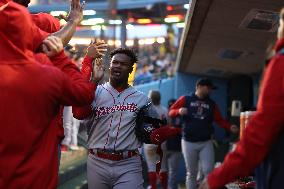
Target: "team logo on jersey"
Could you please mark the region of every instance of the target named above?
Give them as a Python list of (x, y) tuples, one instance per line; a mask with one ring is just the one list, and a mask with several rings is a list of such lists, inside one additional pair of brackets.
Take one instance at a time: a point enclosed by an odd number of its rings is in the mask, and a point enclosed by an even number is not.
[(198, 107), (207, 109), (211, 108), (208, 106), (210, 105), (202, 102), (197, 101), (195, 102), (191, 102), (190, 105), (192, 107)]
[(103, 107), (105, 106), (100, 107), (96, 107), (95, 110), (96, 114), (96, 118), (106, 115), (116, 112), (127, 112), (125, 111), (130, 112), (136, 112), (138, 108), (137, 104), (133, 103), (128, 103), (125, 105), (115, 105), (111, 107)]

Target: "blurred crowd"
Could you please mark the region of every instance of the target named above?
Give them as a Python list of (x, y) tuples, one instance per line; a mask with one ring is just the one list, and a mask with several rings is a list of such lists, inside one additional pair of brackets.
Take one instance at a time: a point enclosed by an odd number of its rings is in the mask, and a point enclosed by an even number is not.
[(177, 54), (176, 48), (174, 44), (174, 37), (173, 33), (168, 33), (168, 34), (165, 39), (165, 42), (161, 44), (156, 41), (151, 45), (145, 45), (138, 48), (139, 63), (137, 64), (137, 68), (135, 76), (134, 85), (137, 85), (150, 82), (152, 81), (159, 80), (164, 78), (171, 77), (174, 75), (174, 70), (176, 58), (176, 52)]

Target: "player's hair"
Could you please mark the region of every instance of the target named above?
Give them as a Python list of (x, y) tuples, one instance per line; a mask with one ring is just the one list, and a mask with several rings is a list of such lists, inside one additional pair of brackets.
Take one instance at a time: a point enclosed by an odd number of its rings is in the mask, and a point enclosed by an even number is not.
[(110, 53), (110, 57), (111, 59), (114, 55), (119, 54), (124, 54), (128, 56), (131, 60), (131, 62), (132, 64), (137, 63), (138, 59), (136, 54), (132, 49), (126, 48), (118, 48), (114, 50)]
[(149, 93), (149, 97), (154, 105), (160, 105), (161, 97), (161, 95), (159, 91), (155, 90), (150, 90)]
[(282, 8), (280, 12), (280, 17), (284, 22), (284, 8)]

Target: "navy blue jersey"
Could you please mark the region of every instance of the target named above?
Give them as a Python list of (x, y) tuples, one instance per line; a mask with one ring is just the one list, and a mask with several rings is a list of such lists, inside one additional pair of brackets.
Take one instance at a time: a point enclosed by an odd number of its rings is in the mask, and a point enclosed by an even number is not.
[(212, 134), (214, 130), (212, 124), (214, 120), (214, 116), (215, 102), (208, 97), (208, 98), (203, 99), (199, 99), (195, 94), (191, 94), (190, 96), (185, 96), (186, 100), (185, 106), (188, 110), (188, 114), (185, 116), (183, 116), (182, 133), (183, 138), (187, 141), (194, 142), (205, 141), (210, 139)]

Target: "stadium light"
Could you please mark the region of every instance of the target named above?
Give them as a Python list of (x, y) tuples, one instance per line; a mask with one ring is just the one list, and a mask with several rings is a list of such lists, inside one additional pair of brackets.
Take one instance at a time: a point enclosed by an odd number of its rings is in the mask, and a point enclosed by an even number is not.
[(90, 25), (103, 24), (104, 23), (104, 19), (102, 18), (90, 18), (92, 19), (83, 20), (81, 23), (81, 25)]
[(96, 11), (94, 10), (84, 10), (83, 13), (83, 15), (90, 16), (97, 14), (96, 13)]
[(109, 24), (114, 25), (118, 25), (122, 24), (122, 21), (120, 20), (109, 20)]
[(142, 19), (137, 19), (137, 23), (142, 24), (148, 24), (152, 22), (151, 19), (147, 19), (146, 18)]
[(52, 11), (49, 13), (53, 16), (58, 16), (62, 15), (66, 16), (67, 14), (67, 12), (65, 11)]
[(127, 30), (131, 30), (135, 28), (134, 27), (132, 24), (127, 24), (126, 26)]
[(167, 17), (163, 20), (167, 23), (173, 23), (180, 22), (180, 20), (181, 20), (179, 16), (169, 16)]
[(184, 4), (184, 8), (187, 9), (189, 9), (189, 4)]
[(92, 28), (90, 29), (98, 31), (102, 29), (102, 30), (106, 30), (106, 26), (102, 25), (95, 25), (90, 27)]
[(176, 26), (178, 28), (184, 28), (185, 24), (184, 22), (180, 23), (177, 23)]

